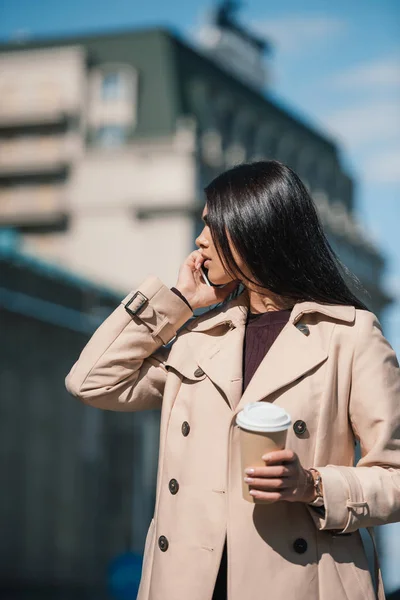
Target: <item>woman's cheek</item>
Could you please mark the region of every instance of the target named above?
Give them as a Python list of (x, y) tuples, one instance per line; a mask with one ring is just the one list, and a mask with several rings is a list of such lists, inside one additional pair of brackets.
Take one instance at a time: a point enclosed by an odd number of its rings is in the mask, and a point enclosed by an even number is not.
[(210, 278), (213, 282), (214, 283), (220, 285), (226, 284), (232, 281), (232, 277), (226, 273), (222, 265), (218, 265), (215, 270), (214, 274), (210, 268), (209, 273)]

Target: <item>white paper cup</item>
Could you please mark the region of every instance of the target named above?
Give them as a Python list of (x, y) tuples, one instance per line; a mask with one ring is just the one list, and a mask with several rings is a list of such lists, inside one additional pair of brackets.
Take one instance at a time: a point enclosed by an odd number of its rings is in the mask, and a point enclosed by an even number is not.
[(286, 443), (287, 431), (291, 424), (291, 420), (290, 416), (282, 407), (271, 403), (261, 401), (247, 404), (243, 410), (238, 413), (236, 422), (240, 429), (240, 442), (242, 474), (241, 472), (243, 498), (248, 501), (254, 503), (270, 503), (270, 501), (256, 499), (248, 493), (253, 488), (244, 481), (245, 474), (244, 471), (246, 467), (265, 467), (265, 461), (261, 458), (265, 453), (276, 450), (283, 449)]

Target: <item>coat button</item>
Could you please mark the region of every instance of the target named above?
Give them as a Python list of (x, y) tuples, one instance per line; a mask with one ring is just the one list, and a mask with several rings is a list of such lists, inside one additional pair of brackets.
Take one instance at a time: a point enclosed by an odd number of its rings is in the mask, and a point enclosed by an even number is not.
[(176, 479), (171, 479), (169, 482), (169, 489), (171, 493), (171, 494), (175, 495), (178, 491), (179, 489), (179, 485)]
[(299, 538), (294, 541), (293, 546), (294, 551), (299, 554), (303, 554), (307, 551), (308, 545), (305, 539), (301, 538)]
[(310, 333), (309, 327), (305, 324), (301, 323), (297, 324), (296, 325), (296, 326), (300, 332), (304, 334), (306, 336), (308, 336)]
[(167, 539), (165, 536), (161, 535), (158, 540), (158, 544), (161, 551), (165, 552), (168, 548), (169, 544)]
[(307, 429), (307, 427), (306, 423), (302, 420), (298, 420), (294, 423), (293, 428), (294, 432), (299, 436), (305, 433)]
[(188, 422), (186, 421), (185, 420), (182, 424), (181, 430), (184, 437), (188, 436), (188, 435), (190, 431), (190, 426)]
[(196, 377), (200, 377), (204, 375), (204, 372), (200, 367), (198, 368), (194, 371), (194, 376)]

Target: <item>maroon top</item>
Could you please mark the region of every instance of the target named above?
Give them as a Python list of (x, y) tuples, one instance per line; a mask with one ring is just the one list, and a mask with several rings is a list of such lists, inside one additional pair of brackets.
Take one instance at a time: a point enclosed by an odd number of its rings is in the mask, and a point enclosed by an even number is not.
[(284, 310), (272, 311), (259, 314), (255, 314), (249, 313), (245, 333), (243, 359), (243, 392), (247, 386), (261, 362), (288, 321), (291, 313), (291, 309)]

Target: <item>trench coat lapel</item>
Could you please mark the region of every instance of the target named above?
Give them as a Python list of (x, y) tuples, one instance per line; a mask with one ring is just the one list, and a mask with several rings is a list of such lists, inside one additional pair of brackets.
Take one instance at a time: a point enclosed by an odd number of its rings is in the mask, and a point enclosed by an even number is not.
[(198, 365), (223, 394), (232, 411), (238, 404), (242, 394), (242, 374), (243, 346), (248, 306), (248, 295), (244, 291), (239, 297), (230, 302), (228, 306), (222, 311), (211, 311), (204, 320), (200, 319), (195, 321), (189, 328), (195, 335), (191, 336), (191, 349)]
[(242, 393), (242, 376), (243, 346), (245, 325), (233, 328), (215, 344), (212, 349), (198, 356), (198, 362), (200, 366), (210, 379), (222, 392), (232, 410), (239, 404)]
[[(295, 305), (287, 323), (262, 361), (242, 396), (243, 366), (243, 345), (248, 306), (248, 298), (246, 292), (231, 303), (223, 313), (216, 313), (205, 320), (195, 322), (190, 329), (202, 337), (201, 343), (192, 347), (197, 362), (204, 372), (223, 393), (232, 410), (237, 412), (250, 402), (256, 402), (265, 398), (283, 387), (292, 383), (325, 361), (328, 356), (328, 347), (322, 346), (318, 336), (304, 334), (296, 325), (305, 314), (316, 312), (324, 314), (334, 320), (353, 322), (355, 317), (355, 308), (350, 306), (324, 305), (312, 302), (303, 302)], [(216, 328), (225, 326), (225, 333), (216, 334)]]
[(328, 349), (322, 347), (320, 343), (311, 336), (306, 336), (290, 320), (283, 329), (262, 361), (245, 390), (237, 407), (237, 412), (250, 402), (256, 402), (267, 397), (272, 393), (294, 382), (308, 372), (325, 361), (328, 356)]
[(209, 347), (204, 349), (202, 353), (197, 355), (197, 362), (204, 372), (223, 393), (232, 410), (237, 411), (241, 410), (246, 403), (259, 401), (281, 388), (293, 382), (312, 369), (323, 362), (328, 356), (327, 349), (322, 348), (319, 342), (309, 336), (305, 336), (293, 323), (289, 322), (283, 329), (262, 361), (252, 378), (244, 393), (242, 395), (243, 375), (243, 343), (245, 331), (245, 324), (238, 326), (219, 338)]

